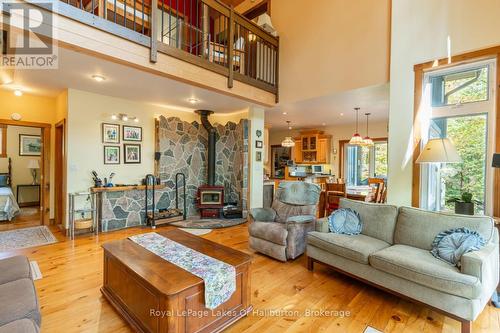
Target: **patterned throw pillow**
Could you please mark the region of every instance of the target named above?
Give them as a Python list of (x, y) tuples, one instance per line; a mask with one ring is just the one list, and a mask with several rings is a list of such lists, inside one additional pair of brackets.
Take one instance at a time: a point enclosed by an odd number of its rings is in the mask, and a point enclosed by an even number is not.
[(485, 240), (480, 234), (467, 228), (463, 227), (461, 228), (456, 228), (440, 232), (435, 238), (432, 245), (432, 250), (430, 251), (433, 256), (455, 266), (460, 267), (460, 260), (463, 254), (480, 249), (485, 245)]
[(330, 215), (328, 219), (329, 223), (329, 230), (334, 233), (341, 234), (352, 235), (356, 235), (361, 233), (362, 227), (360, 216), (357, 212), (349, 208), (343, 208), (335, 211)]

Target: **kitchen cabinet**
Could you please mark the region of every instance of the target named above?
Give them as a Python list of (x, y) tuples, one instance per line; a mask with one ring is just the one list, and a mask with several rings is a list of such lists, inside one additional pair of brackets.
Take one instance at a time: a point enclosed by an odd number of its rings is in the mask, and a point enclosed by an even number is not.
[(295, 139), (295, 145), (293, 149), (293, 159), (296, 165), (297, 164), (301, 164), (303, 160), (302, 155), (302, 151), (301, 147), (302, 141), (301, 139)]
[(328, 164), (330, 159), (331, 141), (331, 135), (325, 135), (323, 131), (313, 130), (311, 131), (305, 131), (300, 133), (300, 137), (295, 138), (295, 145), (293, 155), (295, 164)]

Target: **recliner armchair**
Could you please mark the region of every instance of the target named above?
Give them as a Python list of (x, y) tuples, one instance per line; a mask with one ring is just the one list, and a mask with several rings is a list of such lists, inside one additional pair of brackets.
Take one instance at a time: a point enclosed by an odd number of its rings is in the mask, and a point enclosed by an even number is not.
[(317, 206), (321, 191), (320, 187), (315, 184), (296, 181), (281, 182), (276, 191), (273, 203), (271, 208), (259, 208), (251, 209), (249, 214), (251, 222), (249, 226), (249, 243), (251, 248), (257, 251), (279, 260), (284, 261), (296, 258), (305, 252), (306, 244), (306, 236), (309, 231), (313, 231), (315, 227)]

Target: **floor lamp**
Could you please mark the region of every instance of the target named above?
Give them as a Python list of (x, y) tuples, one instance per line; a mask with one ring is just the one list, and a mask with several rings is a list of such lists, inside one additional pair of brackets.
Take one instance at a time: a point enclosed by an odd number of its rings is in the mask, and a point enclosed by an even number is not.
[[(433, 165), (444, 163), (461, 163), (462, 160), (458, 153), (454, 144), (447, 138), (438, 138), (434, 139), (430, 139), (425, 146), (416, 161), (416, 163)], [(440, 169), (439, 164), (437, 168), (436, 190), (437, 200), (436, 208), (440, 207)]]

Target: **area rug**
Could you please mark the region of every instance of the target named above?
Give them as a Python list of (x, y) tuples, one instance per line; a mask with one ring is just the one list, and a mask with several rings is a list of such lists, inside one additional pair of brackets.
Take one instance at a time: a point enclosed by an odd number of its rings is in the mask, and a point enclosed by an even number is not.
[(199, 236), (207, 234), (211, 232), (213, 230), (211, 229), (199, 229), (183, 228), (179, 228), (179, 229), (192, 234), (195, 235)]
[(46, 226), (36, 226), (38, 227), (33, 227), (14, 230), (0, 232), (0, 251), (7, 251), (11, 250), (45, 245), (57, 242), (56, 238)]
[(201, 219), (198, 217), (191, 217), (184, 221), (175, 222), (170, 224), (171, 225), (183, 228), (200, 229), (216, 229), (230, 227), (246, 223), (247, 219), (243, 218), (229, 219)]

